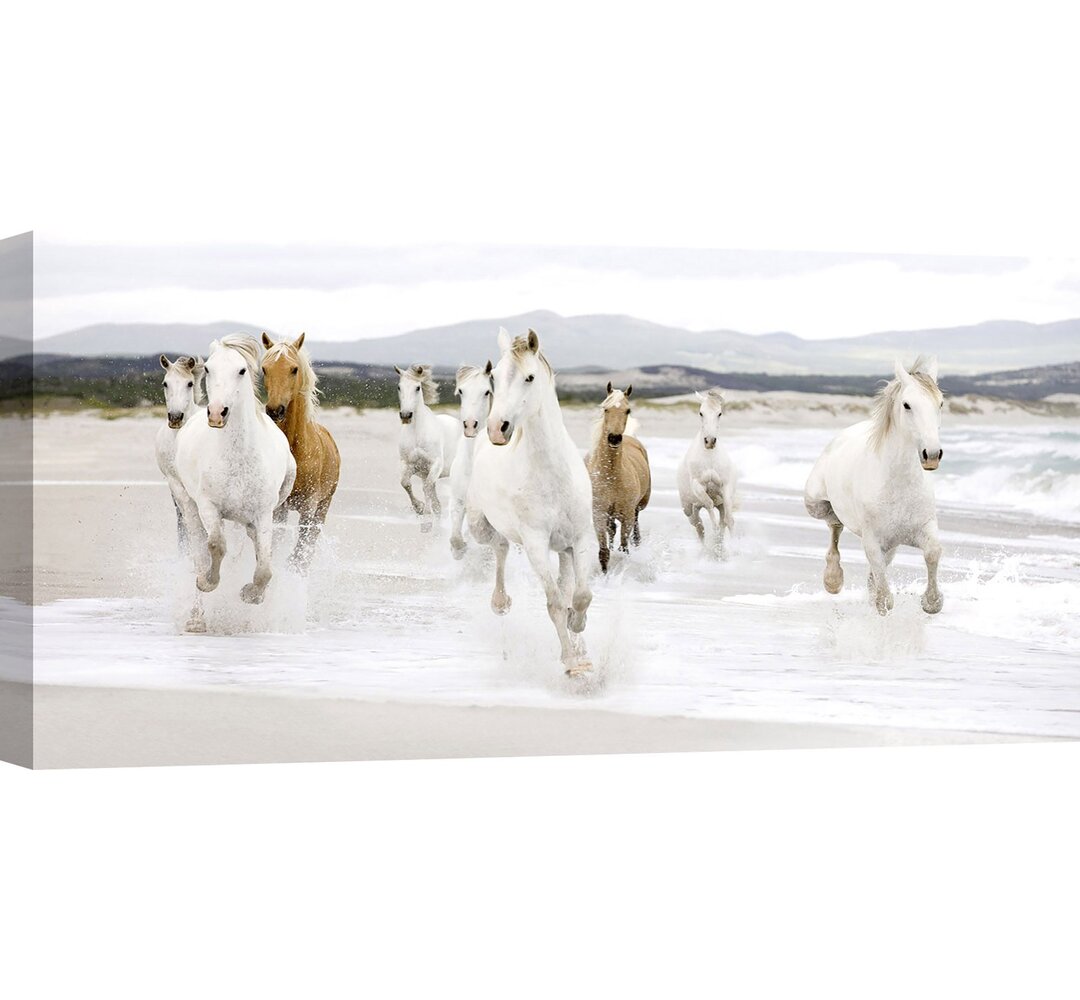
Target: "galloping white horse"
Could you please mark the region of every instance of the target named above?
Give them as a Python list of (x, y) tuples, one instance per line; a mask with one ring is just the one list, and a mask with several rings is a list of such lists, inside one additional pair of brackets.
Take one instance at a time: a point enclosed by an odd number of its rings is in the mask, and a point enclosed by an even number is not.
[(706, 510), (713, 528), (718, 552), (723, 553), (724, 531), (733, 531), (736, 473), (727, 451), (718, 442), (720, 420), (723, 414), (723, 397), (719, 390), (711, 389), (704, 393), (695, 393), (699, 403), (700, 430), (693, 440), (678, 469), (677, 482), (683, 511), (703, 543), (704, 529), (701, 518), (701, 511)]
[(167, 426), (160, 427), (155, 440), (155, 452), (159, 468), (166, 480), (174, 502), (177, 520), (178, 546), (185, 553), (188, 545), (188, 533), (181, 506), (184, 491), (176, 470), (175, 458), (179, 430), (205, 406), (203, 359), (183, 356), (172, 362), (163, 353), (158, 360), (165, 372), (163, 384), (167, 415)]
[[(418, 515), (430, 514), (437, 517), (442, 511), (436, 488), (437, 480), (448, 476), (461, 438), (458, 422), (448, 414), (435, 414), (428, 405), (438, 401), (438, 386), (432, 377), (431, 366), (416, 364), (405, 370), (394, 367), (398, 375), (399, 415), (402, 426), (399, 447), (402, 469), (400, 482)], [(412, 476), (421, 479), (426, 502), (421, 502), (413, 492)], [(424, 524), (425, 531), (431, 524)]]
[(458, 369), (455, 385), (455, 393), (460, 399), (460, 416), (464, 437), (459, 443), (450, 471), (452, 535), (450, 539), (451, 549), (455, 558), (460, 559), (465, 555), (466, 545), (462, 532), (468, 488), (472, 474), (477, 435), (482, 425), (486, 425), (490, 409), (493, 387), (491, 375), (493, 366), (489, 360), (485, 369), (464, 365)]
[(944, 604), (936, 579), (941, 551), (933, 487), (927, 473), (937, 469), (943, 456), (939, 435), (943, 396), (937, 384), (938, 360), (919, 358), (909, 370), (895, 364), (895, 378), (880, 390), (871, 418), (846, 429), (827, 446), (815, 465), (806, 484), (804, 499), (809, 514), (828, 523), (832, 540), (827, 554), (823, 585), (829, 593), (838, 593), (844, 584), (838, 542), (845, 526), (861, 538), (870, 567), (868, 592), (879, 613), (885, 616), (895, 603), (885, 573), (899, 545), (915, 546), (923, 551), (928, 578), (921, 605), (928, 614), (937, 614)]
[[(474, 538), (493, 547), (496, 555), (496, 574), (491, 606), (498, 615), (508, 612), (512, 602), (505, 590), (505, 562), (510, 541), (521, 545), (544, 587), (548, 612), (559, 636), (562, 662), (570, 676), (579, 676), (592, 670), (581, 638), (569, 635), (583, 633), (592, 596), (588, 580), (595, 548), (592, 520), (590, 480), (582, 458), (564, 426), (556, 393), (553, 371), (541, 352), (536, 332), (512, 340), (506, 330), (500, 328), (498, 342), (502, 356), (493, 373), (494, 394), (487, 424), (487, 439), (479, 439), (467, 501), (469, 524)], [(551, 551), (558, 553), (559, 571), (556, 577), (551, 564)]]
[[(224, 519), (242, 523), (255, 544), (256, 566), (252, 582), (242, 588), (241, 597), (246, 603), (260, 604), (273, 572), (270, 565), (274, 510), (290, 495), (297, 469), (286, 438), (264, 411), (256, 396), (260, 367), (260, 347), (254, 339), (244, 336), (228, 336), (212, 343), (206, 364), (207, 420), (187, 423), (178, 436), (176, 467), (185, 492), (184, 513), (195, 544), (198, 591), (208, 592), (217, 588), (221, 563), (225, 553)], [(197, 606), (188, 630), (205, 630)]]

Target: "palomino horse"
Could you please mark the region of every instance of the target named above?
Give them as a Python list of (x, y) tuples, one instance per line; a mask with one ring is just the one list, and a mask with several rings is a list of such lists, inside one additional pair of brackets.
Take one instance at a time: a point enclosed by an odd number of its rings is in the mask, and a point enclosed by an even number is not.
[(703, 543), (706, 538), (700, 512), (706, 511), (712, 524), (717, 553), (722, 555), (725, 529), (730, 533), (734, 527), (734, 516), (736, 473), (730, 458), (725, 450), (718, 442), (719, 423), (723, 413), (724, 400), (720, 390), (710, 389), (704, 394), (698, 393), (700, 429), (682, 460), (677, 473), (677, 483), (683, 511)]
[(481, 427), (487, 423), (492, 397), (492, 366), (490, 360), (484, 370), (463, 364), (457, 372), (455, 390), (460, 402), (460, 416), (464, 437), (459, 443), (450, 471), (451, 503), (451, 549), (455, 558), (460, 559), (465, 555), (466, 545), (462, 532), (468, 488), (471, 477), (477, 436)]
[(329, 431), (315, 420), (318, 413), (317, 376), (303, 345), (305, 337), (303, 333), (291, 344), (284, 341), (275, 343), (263, 332), (262, 342), (267, 351), (261, 363), (267, 400), (266, 413), (284, 433), (296, 463), (296, 476), (292, 491), (286, 502), (276, 512), (276, 519), (283, 521), (290, 509), (299, 513), (299, 535), (289, 562), (302, 572), (306, 572), (339, 481), (340, 459), (338, 448)]
[(651, 474), (646, 450), (637, 438), (630, 436), (628, 426), (632, 385), (623, 390), (614, 389), (610, 381), (607, 385), (607, 396), (601, 405), (601, 415), (594, 425), (592, 447), (585, 461), (592, 484), (592, 507), (594, 528), (599, 545), (600, 568), (607, 573), (611, 543), (614, 539), (617, 520), (621, 526), (620, 550), (628, 553), (631, 536), (635, 545), (640, 544), (639, 514), (648, 504), (651, 493)]
[[(551, 367), (541, 353), (536, 332), (513, 339), (501, 328), (498, 341), (502, 357), (493, 372), (494, 393), (485, 436), (478, 443), (467, 503), (470, 530), (479, 543), (492, 545), (496, 556), (495, 588), (490, 605), (497, 614), (507, 613), (512, 603), (505, 590), (505, 562), (510, 542), (521, 545), (545, 589), (548, 612), (559, 637), (562, 663), (570, 676), (579, 676), (592, 670), (581, 637), (592, 598), (589, 582), (593, 541), (590, 480), (579, 453), (563, 423)], [(559, 575), (552, 572), (551, 551), (558, 553)]]
[[(271, 556), (274, 511), (291, 495), (297, 468), (286, 439), (262, 409), (256, 395), (260, 370), (258, 342), (248, 336), (228, 336), (212, 343), (206, 365), (207, 421), (191, 421), (179, 431), (175, 464), (184, 490), (184, 513), (195, 548), (198, 591), (209, 592), (217, 587), (226, 546), (222, 522), (226, 519), (242, 524), (255, 544), (256, 564), (253, 580), (242, 588), (241, 597), (247, 603), (260, 604), (272, 575)], [(191, 631), (205, 631), (198, 603), (187, 628)]]
[[(446, 414), (434, 414), (429, 405), (438, 402), (438, 386), (432, 377), (431, 366), (416, 364), (405, 370), (395, 367), (399, 380), (399, 417), (402, 425), (399, 448), (402, 469), (401, 484), (418, 515), (440, 515), (441, 507), (436, 488), (438, 479), (448, 476), (462, 436), (457, 420)], [(421, 479), (426, 501), (422, 503), (414, 493), (412, 483), (413, 475)], [(424, 525), (424, 531), (431, 527), (429, 523)]]
[(177, 474), (175, 462), (178, 431), (206, 405), (202, 359), (182, 356), (172, 363), (163, 353), (158, 360), (165, 371), (163, 383), (168, 425), (160, 428), (155, 438), (155, 452), (159, 468), (167, 482), (174, 502), (177, 520), (178, 545), (182, 553), (187, 551), (188, 541), (187, 527), (182, 513), (181, 502), (184, 491)]
[(848, 428), (831, 441), (817, 461), (806, 484), (804, 499), (809, 514), (828, 523), (831, 535), (824, 576), (824, 588), (833, 595), (841, 590), (844, 580), (838, 545), (844, 526), (861, 538), (869, 565), (868, 594), (880, 614), (886, 615), (895, 603), (887, 580), (887, 568), (900, 544), (922, 549), (929, 579), (921, 604), (926, 613), (937, 614), (944, 604), (936, 581), (940, 554), (935, 497), (928, 473), (937, 469), (943, 456), (939, 435), (944, 398), (937, 384), (937, 359), (920, 357), (909, 370), (896, 362), (894, 379), (880, 389), (871, 418)]

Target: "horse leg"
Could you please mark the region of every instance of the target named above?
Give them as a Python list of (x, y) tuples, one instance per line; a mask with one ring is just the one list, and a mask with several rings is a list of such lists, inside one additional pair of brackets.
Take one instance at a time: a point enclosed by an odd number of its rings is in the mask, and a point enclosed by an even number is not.
[(700, 542), (704, 545), (704, 529), (700, 514), (701, 508), (694, 503), (689, 506), (684, 506), (683, 510), (685, 515), (696, 532)]
[(594, 530), (599, 548), (599, 561), (602, 572), (607, 573), (610, 555), (609, 517), (605, 511), (594, 509), (593, 516)]
[(633, 526), (632, 541), (635, 546), (640, 546), (641, 542), (640, 519), (640, 512), (642, 508), (638, 507), (634, 513)]
[(840, 560), (839, 542), (844, 526), (835, 516), (829, 525), (830, 531), (830, 546), (826, 555), (826, 566), (824, 574), (824, 587), (829, 594), (836, 594), (841, 591), (844, 581), (844, 575)]
[(552, 570), (551, 561), (551, 552), (547, 539), (536, 535), (528, 535), (523, 540), (523, 546), (534, 571), (540, 579), (546, 596), (548, 614), (556, 630), (560, 645), (560, 658), (569, 676), (576, 676), (591, 669), (591, 665), (582, 661), (574, 647), (568, 628), (568, 611), (563, 600), (558, 580)]
[(256, 564), (252, 582), (243, 586), (240, 599), (249, 604), (258, 604), (262, 602), (266, 588), (272, 576), (271, 556), (273, 532), (272, 515), (263, 515), (252, 525), (248, 525), (248, 531), (255, 544)]
[(624, 512), (620, 519), (620, 551), (628, 554), (630, 538), (633, 528), (634, 518), (633, 514), (628, 515)]
[(416, 496), (413, 489), (412, 480), (413, 470), (408, 466), (403, 466), (400, 483), (409, 498), (415, 513), (421, 516), (425, 513), (425, 509), (424, 505)]
[(588, 609), (592, 600), (592, 594), (589, 586), (590, 566), (587, 554), (589, 547), (587, 537), (583, 536), (572, 549), (572, 562), (574, 574), (574, 590), (567, 619), (569, 629), (575, 633), (582, 633), (586, 626)]
[(508, 613), (512, 605), (512, 600), (506, 591), (505, 582), (505, 570), (506, 560), (509, 548), (509, 543), (506, 538), (492, 528), (492, 539), (490, 543), (495, 553), (496, 564), (494, 589), (491, 600), (492, 611), (500, 616)]
[(329, 507), (331, 497), (325, 497), (315, 503), (307, 503), (301, 508), (298, 538), (294, 549), (289, 558), (289, 565), (303, 575), (307, 573), (314, 553), (314, 549), (320, 535)]
[(940, 612), (943, 606), (943, 596), (938, 588), (937, 576), (939, 563), (942, 549), (937, 534), (937, 526), (935, 522), (931, 522), (924, 530), (918, 546), (922, 549), (927, 570), (927, 587), (922, 598), (922, 606), (924, 611), (929, 614), (936, 614)]
[(188, 552), (189, 548), (189, 544), (188, 533), (183, 513), (180, 504), (174, 495), (174, 505), (177, 522), (177, 535), (178, 553), (182, 556)]
[(441, 504), (437, 490), (437, 482), (441, 478), (443, 465), (442, 460), (438, 459), (430, 465), (424, 484), (425, 493), (430, 511), (435, 518), (439, 518), (441, 514)]
[(887, 560), (885, 552), (870, 533), (866, 532), (863, 537), (864, 549), (870, 568), (870, 573), (868, 579), (868, 590), (871, 598), (879, 614), (884, 616), (893, 609), (894, 599), (889, 587), (887, 575)]
[(196, 577), (196, 584), (199, 590), (205, 592), (213, 591), (218, 585), (220, 578), (220, 566), (226, 552), (226, 544), (220, 512), (211, 503), (207, 502), (198, 506), (198, 515), (206, 531), (209, 562)]
[(451, 501), (451, 534), (450, 543), (453, 557), (459, 560), (464, 557), (467, 546), (463, 536), (463, 525), (465, 514), (465, 504), (463, 499), (455, 495)]

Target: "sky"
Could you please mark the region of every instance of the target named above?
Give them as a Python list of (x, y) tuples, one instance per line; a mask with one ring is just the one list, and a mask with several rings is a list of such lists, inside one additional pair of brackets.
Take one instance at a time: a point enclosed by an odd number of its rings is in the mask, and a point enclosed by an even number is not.
[(35, 337), (39, 338), (97, 323), (237, 321), (285, 333), (304, 331), (318, 340), (346, 340), (386, 335), (480, 318), (510, 316), (543, 308), (565, 315), (617, 313), (692, 330), (730, 329), (753, 334), (784, 331), (810, 339), (855, 336), (872, 332), (956, 326), (1000, 318), (1043, 322), (1080, 316), (1080, 260), (1061, 258), (979, 257), (581, 247), (272, 245), (198, 245), (68, 244), (39, 240), (36, 247)]

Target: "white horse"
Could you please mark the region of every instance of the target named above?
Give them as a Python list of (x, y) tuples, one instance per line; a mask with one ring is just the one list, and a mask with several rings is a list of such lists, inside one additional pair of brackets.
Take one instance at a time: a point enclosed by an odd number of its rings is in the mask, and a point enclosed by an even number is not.
[(182, 513), (181, 500), (184, 492), (177, 473), (175, 461), (178, 431), (205, 406), (203, 359), (186, 356), (179, 357), (172, 363), (163, 353), (158, 361), (165, 372), (163, 384), (168, 424), (160, 428), (155, 438), (155, 452), (158, 466), (166, 480), (173, 498), (177, 521), (178, 545), (182, 553), (187, 550), (188, 541), (186, 524)]
[(804, 499), (809, 514), (828, 523), (832, 540), (827, 554), (823, 585), (829, 593), (838, 593), (844, 584), (838, 542), (845, 526), (861, 538), (870, 568), (868, 592), (879, 613), (885, 615), (895, 604), (885, 573), (899, 544), (921, 548), (929, 577), (921, 605), (928, 614), (937, 614), (944, 604), (936, 579), (941, 551), (933, 487), (927, 473), (937, 469), (943, 456), (939, 438), (943, 396), (937, 384), (938, 360), (919, 358), (909, 370), (896, 362), (894, 379), (879, 391), (872, 418), (847, 428), (828, 445), (814, 466), (806, 485)]
[[(437, 480), (448, 476), (462, 436), (456, 419), (446, 414), (434, 414), (429, 405), (438, 401), (438, 386), (432, 377), (431, 366), (416, 364), (405, 370), (394, 367), (398, 375), (399, 415), (402, 426), (399, 447), (402, 469), (400, 482), (417, 514), (439, 516), (441, 507), (436, 488)], [(412, 483), (413, 475), (421, 479), (426, 502), (421, 502), (414, 493)]]
[(730, 533), (734, 528), (734, 519), (736, 472), (728, 454), (718, 442), (720, 420), (723, 414), (724, 399), (719, 390), (711, 389), (704, 393), (695, 393), (699, 403), (700, 429), (680, 463), (677, 474), (677, 482), (683, 512), (695, 529), (700, 540), (704, 542), (704, 529), (701, 517), (702, 510), (707, 511), (714, 533), (718, 550), (722, 553), (725, 529)]
[[(536, 332), (513, 339), (500, 328), (498, 341), (502, 357), (493, 372), (494, 394), (487, 424), (487, 438), (478, 442), (467, 502), (470, 529), (476, 541), (493, 546), (496, 556), (496, 576), (491, 605), (496, 614), (506, 614), (512, 603), (505, 589), (505, 561), (510, 542), (521, 545), (545, 589), (548, 613), (559, 636), (562, 662), (569, 676), (579, 676), (592, 670), (581, 637), (592, 596), (588, 583), (595, 545), (592, 521), (590, 480), (582, 458), (563, 423), (551, 367), (541, 352)], [(552, 572), (551, 552), (558, 553), (559, 573)]]
[(487, 424), (493, 389), (491, 361), (484, 370), (463, 364), (457, 372), (455, 390), (460, 402), (460, 416), (464, 437), (459, 443), (450, 471), (451, 505), (451, 549), (455, 558), (460, 559), (465, 555), (466, 545), (462, 532), (468, 489), (472, 474), (477, 436), (481, 426)]
[[(260, 347), (254, 339), (246, 336), (229, 336), (213, 342), (204, 368), (208, 400), (207, 421), (191, 421), (179, 432), (175, 465), (185, 492), (184, 511), (195, 546), (198, 591), (209, 592), (217, 588), (221, 563), (225, 553), (224, 519), (243, 524), (255, 545), (256, 566), (252, 582), (242, 588), (241, 597), (246, 603), (260, 604), (272, 575), (271, 556), (274, 511), (291, 493), (297, 469), (286, 438), (264, 411), (256, 395), (260, 373)], [(189, 630), (204, 630), (197, 605)]]

